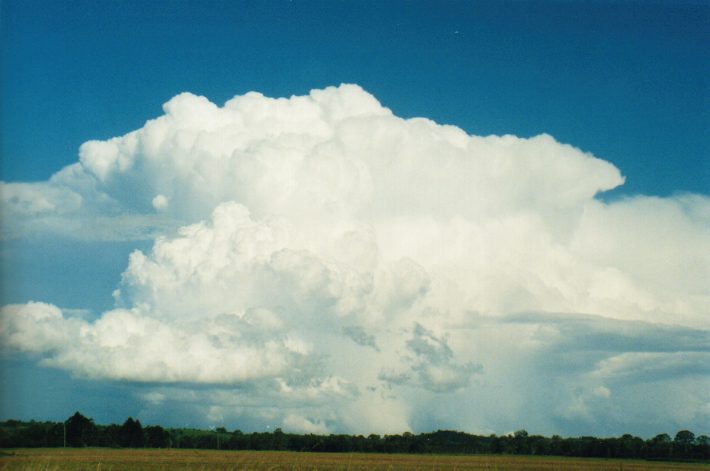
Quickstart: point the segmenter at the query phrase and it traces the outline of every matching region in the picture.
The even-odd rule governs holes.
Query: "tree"
[[[169,447],[170,443],[170,435],[166,430],[159,426],[148,426],[144,428],[145,444],[146,446],[152,448],[164,448]]]
[[[74,415],[69,418],[65,423],[66,429],[66,442],[68,446],[77,447],[81,447],[91,445],[95,442],[94,437],[96,429],[92,419],[90,419],[84,416],[77,411]]]
[[[112,424],[104,427],[100,434],[100,441],[98,444],[99,446],[108,447],[117,447],[121,446],[122,438],[122,427],[116,424]]]
[[[686,458],[690,456],[690,453],[695,442],[695,436],[693,432],[686,430],[682,430],[676,433],[673,443],[674,455],[679,458]]]
[[[658,459],[665,458],[670,458],[671,454],[672,446],[672,442],[670,436],[664,433],[654,436],[648,443],[648,447],[649,457]]]
[[[523,429],[514,432],[514,440],[515,452],[518,454],[530,454],[530,448],[528,440],[529,435],[527,431]]]
[[[144,446],[144,438],[142,426],[139,420],[135,420],[130,417],[124,422],[121,428],[121,447],[139,448]]]
[[[680,430],[676,435],[674,439],[674,443],[687,446],[693,445],[695,440],[695,436],[693,432],[686,430]]]
[[[288,437],[284,433],[281,428],[277,428],[273,431],[272,444],[271,448],[277,450],[286,450],[288,443]]]
[[[694,457],[698,459],[706,460],[710,460],[710,437],[705,435],[701,435],[696,438],[695,443],[696,441]]]

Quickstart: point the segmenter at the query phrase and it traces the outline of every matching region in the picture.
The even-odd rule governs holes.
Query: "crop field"
[[[166,470],[209,471],[215,470],[234,471],[240,470],[345,471],[372,470],[391,471],[417,470],[438,471],[452,470],[541,471],[553,470],[566,471],[619,471],[666,470],[670,471],[693,470],[710,470],[710,464],[702,464],[548,457],[536,457],[493,455],[469,455],[465,456],[433,455],[371,454],[230,451],[133,449],[55,449],[16,449],[0,451],[0,470],[15,471],[47,471],[70,470],[113,471],[134,470],[143,471]]]

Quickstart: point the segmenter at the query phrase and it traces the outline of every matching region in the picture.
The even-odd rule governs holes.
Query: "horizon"
[[[2,239],[0,250],[0,420],[58,419],[80,409],[103,424],[124,416],[172,427],[241,426],[248,431],[274,429],[302,433],[398,433],[442,429],[498,435],[522,428],[546,436],[649,436],[683,429],[710,435],[710,184],[708,84],[710,5],[703,2],[614,3],[558,2],[366,2],[351,4],[312,1],[222,2],[42,2],[10,0],[0,4],[0,124]]]
[[[482,437],[489,437],[493,436],[501,438],[512,437],[522,434],[533,439],[534,437],[551,438],[558,436],[563,439],[588,438],[603,439],[610,439],[621,438],[628,435],[648,441],[666,434],[670,438],[691,430],[684,429],[674,432],[670,431],[660,432],[648,437],[638,437],[634,435],[623,433],[617,436],[560,436],[556,434],[548,436],[542,434],[530,433],[523,427],[516,430],[500,434],[493,433],[486,435],[461,431],[453,429],[440,429],[424,431],[413,433],[407,430],[400,432],[395,432],[384,434],[327,433],[320,433],[284,431],[279,427],[273,429],[269,428],[264,430],[244,431],[237,427],[231,430],[219,425],[213,425],[206,428],[184,427],[165,427],[159,423],[141,423],[140,419],[129,416],[124,420],[110,423],[96,423],[92,417],[86,416],[77,410],[67,418],[59,421],[47,420],[31,420],[27,421],[15,419],[2,419],[1,423],[17,422],[19,424],[29,424],[33,423],[56,424],[66,423],[78,415],[82,421],[86,419],[95,426],[102,427],[107,427],[129,423],[138,423],[142,428],[153,427],[159,427],[167,431],[182,430],[192,430],[202,432],[213,432],[227,434],[250,434],[273,433],[279,431],[284,434],[326,436],[331,435],[341,435],[355,437],[367,437],[374,435],[381,438],[389,436],[424,435],[442,432],[450,432]],[[705,440],[704,444],[707,444],[707,435],[693,433],[695,439]]]

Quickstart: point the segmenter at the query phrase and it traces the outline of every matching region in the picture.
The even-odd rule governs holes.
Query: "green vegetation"
[[[151,448],[237,450],[262,450],[306,452],[441,455],[528,455],[690,461],[710,461],[710,439],[705,435],[697,437],[688,430],[679,431],[673,439],[665,433],[648,440],[626,434],[615,438],[580,437],[568,438],[530,435],[524,430],[505,436],[481,436],[453,431],[438,431],[430,433],[414,434],[406,432],[400,435],[323,435],[286,433],[279,429],[266,433],[258,432],[246,433],[236,430],[231,433],[224,429],[202,430],[180,428],[166,429],[159,426],[143,427],[140,421],[129,418],[121,425],[98,425],[78,412],[64,422],[22,422],[12,420],[0,423],[0,448],[70,447]]]

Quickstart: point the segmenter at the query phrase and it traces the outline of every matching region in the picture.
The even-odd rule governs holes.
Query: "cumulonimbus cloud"
[[[612,414],[608,399],[633,386],[617,380],[624,363],[672,364],[658,356],[679,355],[695,366],[706,359],[708,349],[698,348],[697,338],[707,338],[710,287],[710,199],[700,194],[658,198],[637,196],[605,204],[594,196],[624,183],[619,171],[610,163],[544,135],[526,139],[510,136],[477,136],[424,119],[401,119],[356,85],[345,85],[287,99],[271,99],[255,92],[233,98],[221,107],[186,92],[164,105],[165,114],[124,136],[82,145],[79,162],[61,170],[45,183],[3,183],[3,206],[9,219],[5,237],[16,237],[29,230],[59,231],[79,238],[155,238],[151,251],[132,253],[116,293],[116,308],[91,321],[75,318],[52,305],[33,303],[3,307],[0,333],[4,346],[41,355],[43,363],[87,377],[169,384],[204,383],[221,389],[209,415],[250,414],[305,430],[394,431],[437,423],[473,431],[516,427],[495,398],[505,398],[510,413],[530,407],[533,422],[552,429],[556,421],[593,421],[603,413]],[[674,324],[678,339],[667,351],[649,347],[659,335],[648,323]],[[602,342],[591,356],[567,341],[588,327]],[[614,345],[607,330],[622,326],[636,333],[631,352]],[[573,364],[554,381],[549,380],[563,344]],[[454,415],[447,407],[468,395],[479,397],[479,406]],[[708,380],[691,367],[679,381],[697,385]],[[555,411],[534,393],[550,387],[549,400],[559,404]],[[693,406],[692,421],[709,417],[707,408]],[[690,412],[667,409],[679,421]],[[597,321],[580,323],[580,313]]]

